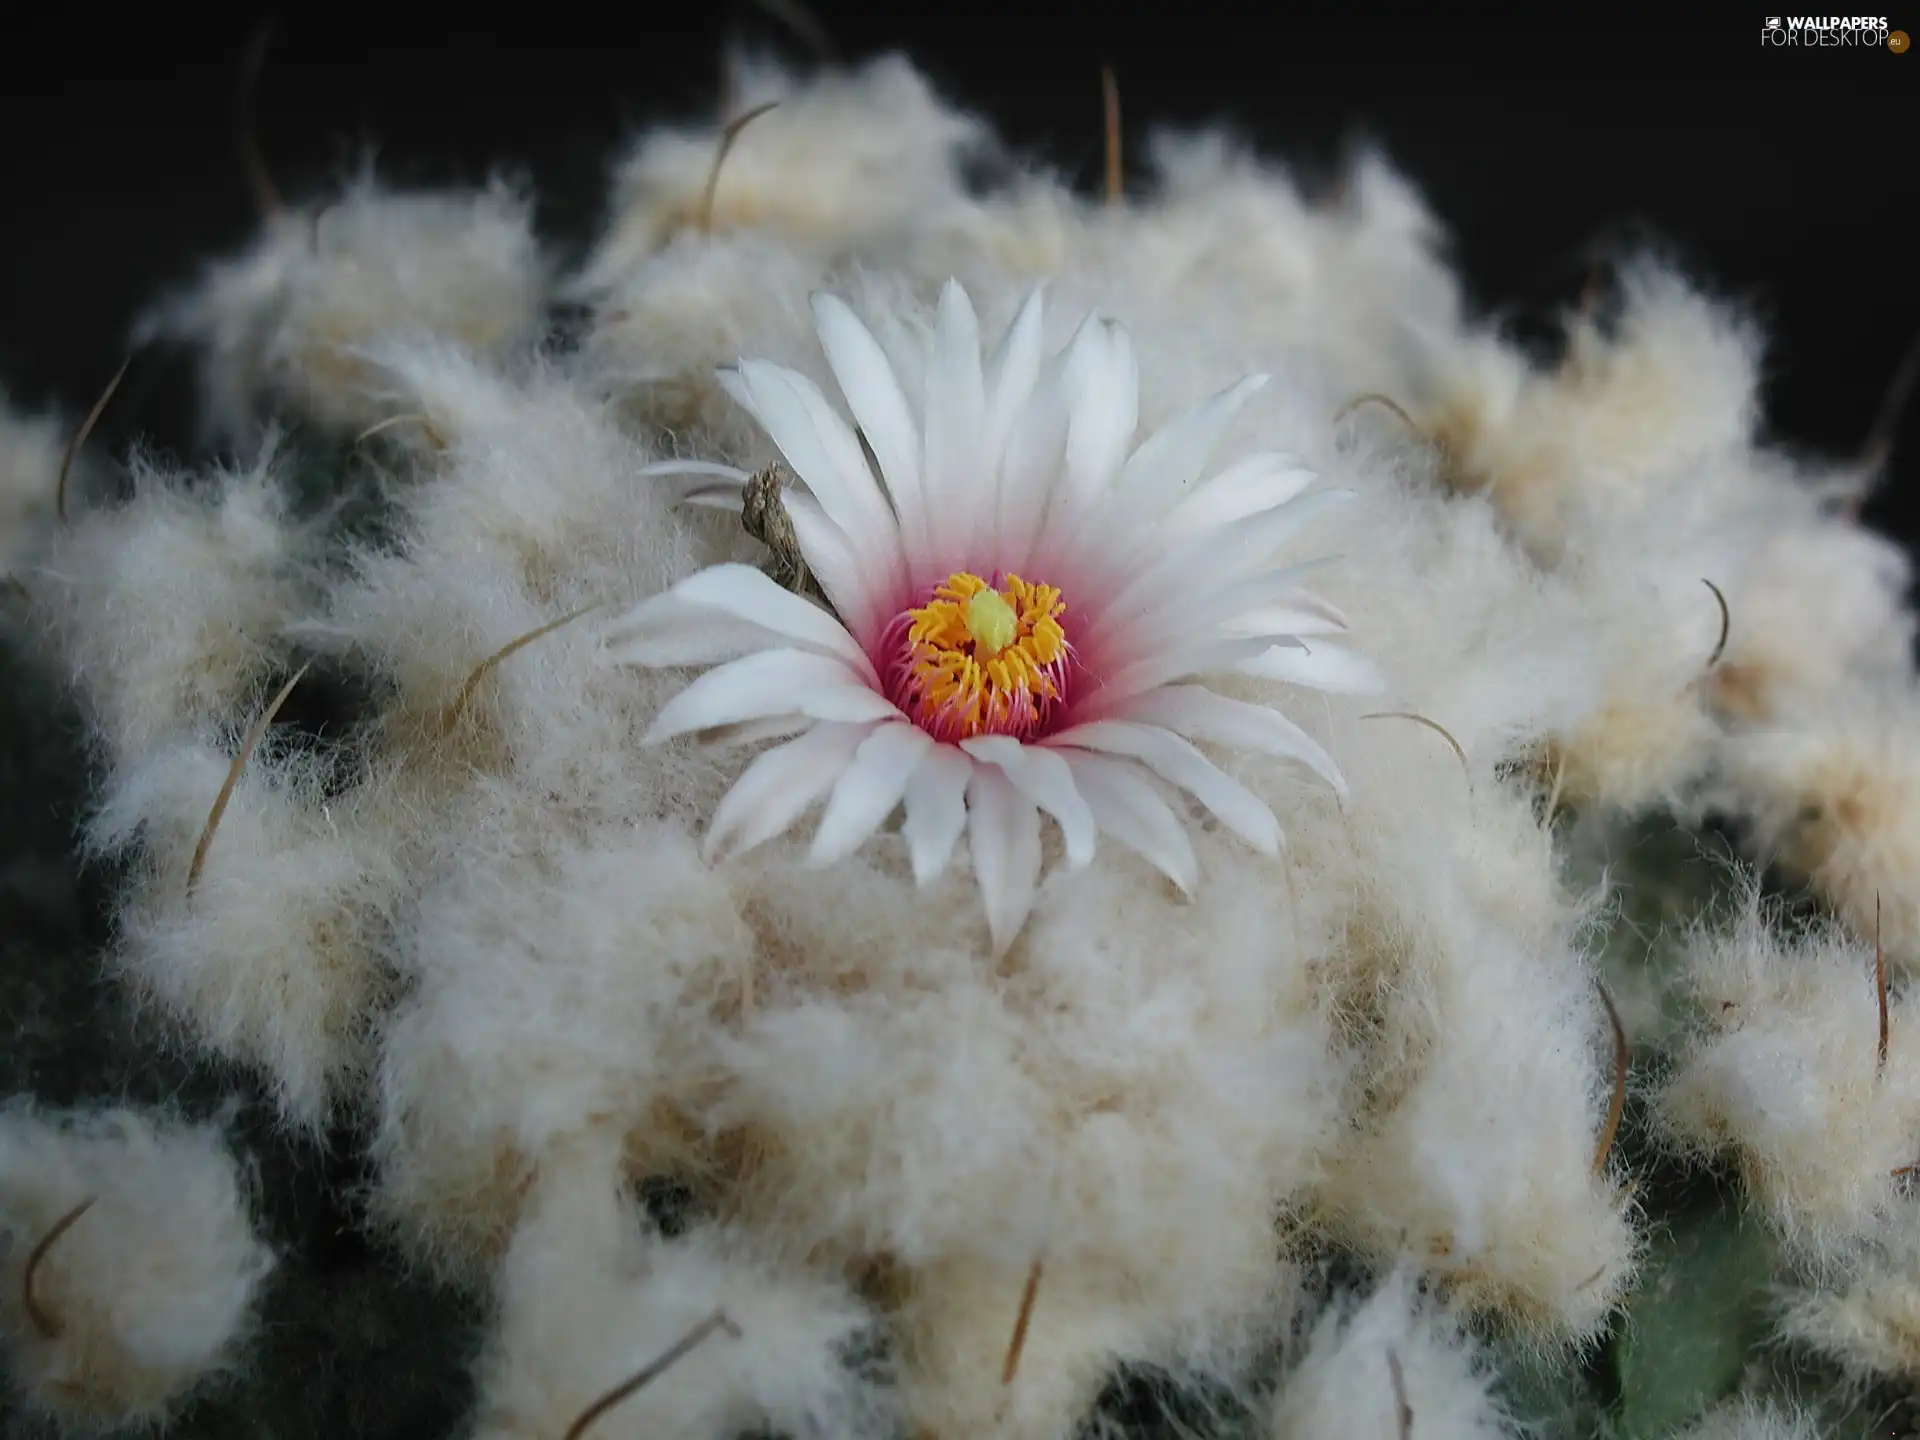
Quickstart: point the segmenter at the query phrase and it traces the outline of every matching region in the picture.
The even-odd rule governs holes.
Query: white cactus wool
[[[0,634],[19,685],[0,700],[0,998],[18,1039],[1,1053],[0,1314],[20,1426],[166,1419],[174,1434],[1069,1440],[1084,1435],[1398,1439],[1853,1435],[1863,1414],[1911,1418],[1920,1062],[1909,984],[1920,959],[1916,685],[1905,559],[1830,501],[1868,478],[1764,439],[1761,327],[1669,264],[1624,263],[1619,323],[1571,312],[1565,361],[1536,361],[1471,307],[1415,186],[1372,151],[1324,198],[1220,133],[1153,136],[1136,194],[1091,198],[995,149],[990,131],[899,58],[807,76],[744,62],[724,117],[638,137],[577,271],[535,227],[531,186],[420,194],[365,175],[272,216],[252,243],[152,310],[141,331],[194,344],[211,457],[176,463],[81,443],[65,420],[0,412]],[[254,1239],[242,1180],[207,1126],[139,1121],[134,1095],[179,1092],[190,1121],[228,1098],[276,1245]],[[18,898],[53,872],[60,925]]]

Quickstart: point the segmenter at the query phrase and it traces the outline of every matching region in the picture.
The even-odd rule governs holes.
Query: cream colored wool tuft
[[[14,1238],[0,1262],[0,1336],[12,1381],[31,1408],[70,1428],[105,1428],[165,1421],[189,1392],[241,1363],[262,1289],[277,1260],[253,1231],[248,1183],[216,1125],[191,1126],[124,1108],[49,1114],[17,1099],[0,1108],[0,1230]],[[29,1305],[25,1273],[38,1250]]]

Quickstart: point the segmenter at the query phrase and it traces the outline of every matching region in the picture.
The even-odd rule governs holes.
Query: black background
[[[1346,7],[1335,17],[1302,18],[1286,7],[1168,3],[864,5],[818,0],[812,10],[843,59],[904,48],[948,96],[991,117],[1009,139],[1096,187],[1101,165],[1100,65],[1114,66],[1129,127],[1228,119],[1269,153],[1325,175],[1358,133],[1379,139],[1443,218],[1476,306],[1541,317],[1580,293],[1595,244],[1655,240],[1713,288],[1753,305],[1769,330],[1768,415],[1776,438],[1833,455],[1857,452],[1920,325],[1912,222],[1920,113],[1920,54],[1762,47],[1763,14],[1730,9],[1708,20],[1447,20]],[[244,244],[256,215],[236,146],[237,74],[266,14],[112,21],[76,6],[9,37],[11,91],[2,98],[5,265],[0,271],[0,380],[18,404],[83,411],[120,362],[135,310],[204,257]],[[273,18],[253,126],[279,190],[295,200],[376,154],[381,174],[397,182],[481,181],[495,165],[536,182],[543,230],[570,244],[590,233],[620,144],[646,123],[711,115],[722,43],[732,36],[769,41],[802,59],[808,48],[756,3],[701,9],[503,7],[498,29],[330,10]],[[1902,413],[1892,463],[1867,517],[1912,544],[1920,540],[1920,403]],[[101,431],[111,444],[143,432],[179,444],[183,420],[149,387]],[[1891,23],[1920,34],[1920,10]]]

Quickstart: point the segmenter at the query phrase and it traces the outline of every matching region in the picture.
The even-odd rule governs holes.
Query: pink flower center
[[[999,590],[975,574],[959,571],[934,588],[925,604],[896,615],[881,638],[883,680],[890,700],[934,738],[950,744],[981,734],[1002,734],[1026,740],[1046,729],[1064,704],[1071,651],[1058,617],[1067,609],[1058,589],[1008,576]]]

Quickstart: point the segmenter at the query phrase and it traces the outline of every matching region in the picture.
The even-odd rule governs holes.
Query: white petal
[[[1042,376],[1010,429],[998,479],[998,517],[996,551],[1005,557],[1000,564],[1010,573],[1022,574],[1038,542],[1047,511],[1061,471],[1071,409],[1061,359],[1057,359]]]
[[[1125,708],[1126,719],[1164,727],[1189,739],[1259,752],[1303,763],[1320,775],[1344,799],[1349,787],[1334,760],[1319,743],[1275,709],[1222,696],[1202,686],[1170,686],[1138,697]]]
[[[769,741],[788,738],[816,727],[819,722],[805,716],[786,715],[767,717],[717,728],[702,735],[702,743],[712,749],[725,749],[764,744]]]
[[[1384,675],[1369,658],[1341,646],[1318,641],[1303,649],[1274,649],[1234,666],[1242,673],[1304,686],[1330,693],[1362,695],[1379,694],[1387,688]]]
[[[1302,494],[1319,477],[1291,455],[1264,452],[1246,457],[1197,487],[1168,513],[1157,533],[1162,544],[1177,543],[1283,506]]]
[[[880,346],[904,393],[909,397],[923,397],[929,347],[924,329],[919,324],[882,310],[876,313],[875,323],[869,325],[869,331]]]
[[[897,522],[852,431],[810,378],[767,361],[745,360],[737,370],[756,417],[824,511],[853,541],[866,565],[887,580],[901,563]]]
[[[921,464],[921,436],[899,377],[876,338],[839,297],[821,293],[813,297],[816,328],[831,369],[853,415],[872,449],[893,502],[910,561],[918,564],[927,544],[927,515]]]
[[[722,482],[709,481],[687,486],[676,496],[675,503],[703,508],[716,509],[740,515],[744,509],[744,487],[732,486]]]
[[[1221,639],[1198,644],[1175,641],[1163,645],[1108,674],[1098,676],[1095,688],[1076,696],[1076,708],[1086,713],[1102,717],[1112,714],[1117,707],[1146,692],[1187,677],[1237,667],[1262,655],[1276,643],[1271,637]]]
[[[633,473],[642,477],[692,475],[729,478],[743,485],[749,477],[749,472],[736,467],[714,462],[686,459],[673,459],[648,463]]]
[[[1306,638],[1346,633],[1350,628],[1348,617],[1335,606],[1301,589],[1276,604],[1249,608],[1230,621],[1223,622],[1224,627],[1237,634],[1283,634]]]
[[[1069,348],[1066,372],[1070,413],[1062,477],[1053,494],[1040,547],[1066,547],[1072,544],[1098,500],[1110,489],[1124,460],[1137,425],[1139,378],[1129,333],[1118,324],[1091,319]]]
[[[793,649],[761,651],[704,673],[663,707],[644,739],[649,744],[705,728],[780,715],[804,715],[820,721],[856,723],[894,717],[900,712],[849,666],[827,657]]]
[[[990,765],[974,766],[967,790],[970,844],[976,878],[982,892],[995,954],[1005,954],[1024,925],[1033,906],[1041,864],[1039,811],[1000,770]]]
[[[728,510],[738,514],[743,508],[745,486],[750,474],[733,466],[695,460],[670,460],[641,466],[634,474],[643,477],[673,477],[679,481],[673,488],[673,503]]]
[[[799,372],[785,371],[785,381],[803,405],[833,465],[835,473],[847,481],[847,500],[852,512],[863,516],[887,542],[897,544],[898,522],[884,488],[869,461],[858,436],[821,389],[812,380]]]
[[[1321,616],[1335,629],[1342,631],[1351,629],[1351,623],[1345,613],[1329,601],[1311,591],[1301,590],[1289,598],[1288,603]]]
[[[758,755],[716,807],[702,850],[710,862],[736,840],[736,853],[744,852],[787,831],[807,808],[830,790],[872,727],[868,725],[821,724],[791,742]]]
[[[1272,568],[1275,554],[1295,533],[1327,510],[1354,498],[1351,491],[1332,489],[1316,492],[1223,530],[1207,532],[1173,548],[1131,580],[1101,611],[1102,624],[1141,614],[1180,597],[1209,592],[1237,582],[1262,569]]]
[[[1226,826],[1261,853],[1277,854],[1281,841],[1279,824],[1263,801],[1219,769],[1188,742],[1160,727],[1117,721],[1100,721],[1073,727],[1049,738],[1048,745],[1089,749],[1138,759],[1168,782],[1193,795]]]
[[[783,644],[834,657],[853,667],[877,688],[878,677],[866,655],[841,623],[814,603],[786,589],[756,567],[732,562],[704,569],[661,594],[642,601],[609,623],[604,633],[609,657],[623,663],[648,666],[713,664],[757,648]]]
[[[1135,659],[1170,642],[1192,643],[1219,630],[1238,636],[1298,634],[1283,623],[1255,627],[1249,617],[1263,615],[1284,622],[1296,616],[1322,634],[1327,622],[1316,601],[1297,585],[1302,576],[1331,562],[1324,558],[1269,570],[1238,581],[1195,592],[1168,591],[1157,606],[1135,613],[1118,614],[1106,609],[1075,640],[1084,652],[1099,653],[1114,641]]]
[[[732,399],[765,429],[766,423],[755,397],[738,366],[722,366],[715,371],[716,380]],[[777,437],[773,437],[778,445]]]
[[[1104,688],[1114,695],[1138,693],[1148,687],[1151,675],[1163,677],[1153,684],[1169,683],[1178,679],[1230,669],[1276,645],[1306,649],[1307,642],[1289,633],[1248,630],[1214,623],[1190,632],[1177,623],[1178,616],[1163,615],[1143,618],[1153,622],[1151,629],[1128,630],[1123,646],[1115,646],[1115,653],[1126,659],[1111,663]]]
[[[1092,814],[1075,787],[1071,771],[1062,756],[1042,747],[1024,745],[1012,736],[978,736],[960,742],[962,749],[978,760],[998,766],[1025,796],[1054,817],[1061,827],[1070,866],[1079,869],[1092,861],[1098,832]]]
[[[1195,892],[1200,867],[1185,827],[1153,786],[1129,764],[1086,751],[1064,750],[1059,752],[1069,765],[1078,788],[1092,812],[1099,829],[1142,856],[1189,896]]]
[[[981,463],[985,397],[977,316],[963,287],[950,279],[940,294],[932,357],[926,375],[925,398],[924,469],[930,530],[929,551],[933,569],[950,571],[966,563],[972,549],[977,521],[982,529],[996,497],[990,476]]]
[[[975,767],[957,747],[941,744],[928,753],[909,779],[904,793],[905,817],[901,832],[909,844],[916,884],[926,885],[947,867],[954,845],[967,826],[966,789]]]
[[[988,476],[997,477],[1001,470],[1009,436],[1016,420],[1032,396],[1039,379],[1043,358],[1043,309],[1042,290],[1036,287],[1028,296],[1001,341],[987,367],[987,403],[981,459],[983,470]]]
[[[669,597],[655,597],[639,623],[633,623],[639,607],[620,618],[626,628],[604,641],[602,654],[607,663],[647,668],[686,667],[709,667],[727,663],[752,653],[795,645],[789,637],[703,606],[661,604]],[[827,653],[814,646],[798,646],[816,653]]]
[[[1136,450],[1124,466],[1119,483],[1120,494],[1134,518],[1143,521],[1159,516],[1194,487],[1226,431],[1248,399],[1270,381],[1265,374],[1254,374],[1206,399],[1162,426]]]
[[[1139,378],[1130,333],[1115,322],[1104,322],[1100,328],[1106,344],[1082,376],[1068,435],[1067,466],[1070,487],[1083,494],[1094,494],[1110,485],[1120,469],[1137,428]]]
[[[876,637],[886,618],[882,613],[881,580],[864,565],[858,545],[825,515],[815,497],[789,489],[783,498],[802,555],[813,577],[857,642],[869,642]]]
[[[682,481],[675,488],[675,503],[705,505],[717,508],[740,508],[744,486],[750,477],[748,472],[733,466],[698,460],[681,459],[650,463],[633,472],[640,477],[671,477]]]
[[[926,732],[907,722],[884,724],[866,738],[836,783],[817,831],[809,857],[812,864],[831,864],[854,853],[881,826],[902,798],[911,777],[934,743]]]

